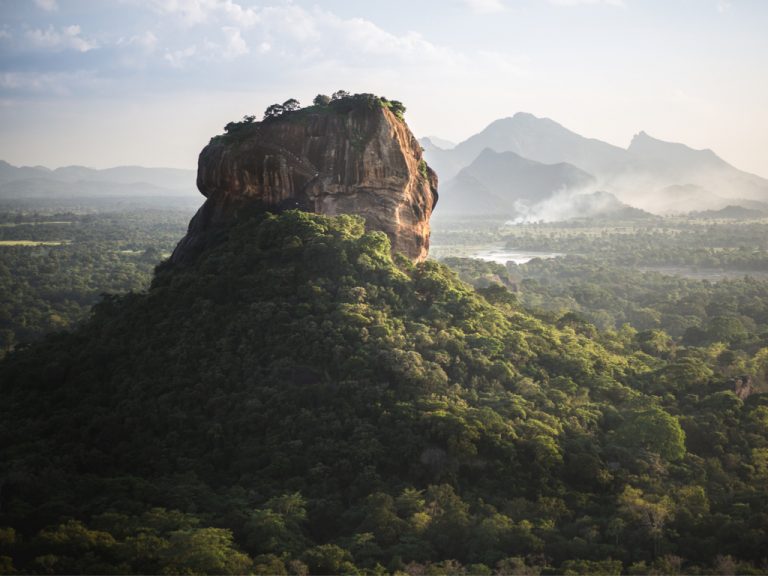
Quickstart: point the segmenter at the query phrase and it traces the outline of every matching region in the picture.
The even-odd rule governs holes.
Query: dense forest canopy
[[[14,346],[40,338],[46,333],[67,328],[87,318],[93,305],[98,302],[102,293],[119,293],[144,290],[148,286],[156,263],[168,255],[183,234],[192,211],[188,208],[134,209],[127,211],[73,211],[41,210],[17,210],[0,213],[0,311],[0,357]]]
[[[366,233],[361,218],[288,213],[245,216],[232,229],[213,231],[212,246],[187,266],[160,265],[148,292],[105,297],[82,326],[10,353],[0,367],[0,439],[3,489],[0,498],[0,553],[3,571],[54,573],[380,573],[582,573],[765,572],[768,517],[768,401],[765,395],[768,353],[758,337],[687,344],[659,329],[638,331],[629,325],[603,331],[578,314],[530,313],[517,295],[491,281],[474,291],[444,265],[431,261],[416,265],[390,255],[388,239],[382,233]]]

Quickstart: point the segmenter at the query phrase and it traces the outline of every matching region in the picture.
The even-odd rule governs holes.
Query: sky
[[[295,98],[308,105],[316,94],[340,90],[374,93],[405,102],[407,122],[418,137],[430,135],[461,142],[493,121],[523,111],[555,120],[577,133],[625,147],[640,130],[658,138],[711,149],[737,167],[768,177],[768,0],[363,0],[0,0],[0,158],[14,164],[55,167],[74,164],[103,168],[122,164],[195,168],[200,149],[228,123],[250,113],[260,117],[267,105]]]

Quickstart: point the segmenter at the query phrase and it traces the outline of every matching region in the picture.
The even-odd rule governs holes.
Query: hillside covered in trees
[[[766,350],[746,350],[737,371],[723,360],[723,346],[662,346],[632,330],[599,331],[575,317],[551,323],[525,311],[512,293],[496,285],[474,291],[442,264],[393,257],[384,233],[365,233],[362,218],[290,212],[244,216],[227,229],[211,230],[207,249],[187,264],[159,266],[149,291],[105,298],[82,327],[12,352],[0,365],[0,571],[32,573],[411,573],[765,573],[768,542],[768,399],[765,390]]]

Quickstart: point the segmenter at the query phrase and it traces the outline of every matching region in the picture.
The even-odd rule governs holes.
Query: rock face
[[[187,235],[178,245],[171,258],[175,262],[183,262],[200,248],[205,231],[212,227],[224,225],[244,209],[260,209],[274,211],[296,208],[326,215],[357,214],[366,218],[366,229],[384,231],[390,239],[393,251],[400,252],[415,261],[422,261],[428,254],[430,230],[429,220],[437,199],[437,177],[422,158],[422,149],[405,123],[376,98],[351,97],[323,106],[315,106],[256,123],[234,125],[227,134],[213,138],[199,155],[197,186],[207,199],[190,223]]]

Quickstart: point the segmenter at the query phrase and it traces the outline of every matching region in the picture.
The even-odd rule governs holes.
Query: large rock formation
[[[227,134],[213,138],[199,156],[197,186],[207,199],[192,220],[187,233],[172,255],[172,262],[184,261],[198,250],[204,242],[205,232],[212,227],[224,225],[245,209],[281,210],[295,208],[327,215],[356,214],[365,217],[367,229],[384,231],[391,240],[393,251],[400,252],[415,261],[423,260],[428,254],[430,229],[429,220],[437,199],[437,177],[422,158],[422,149],[403,120],[390,110],[387,101],[368,95],[357,95],[334,101],[325,106],[313,106],[261,122],[230,124]]]

